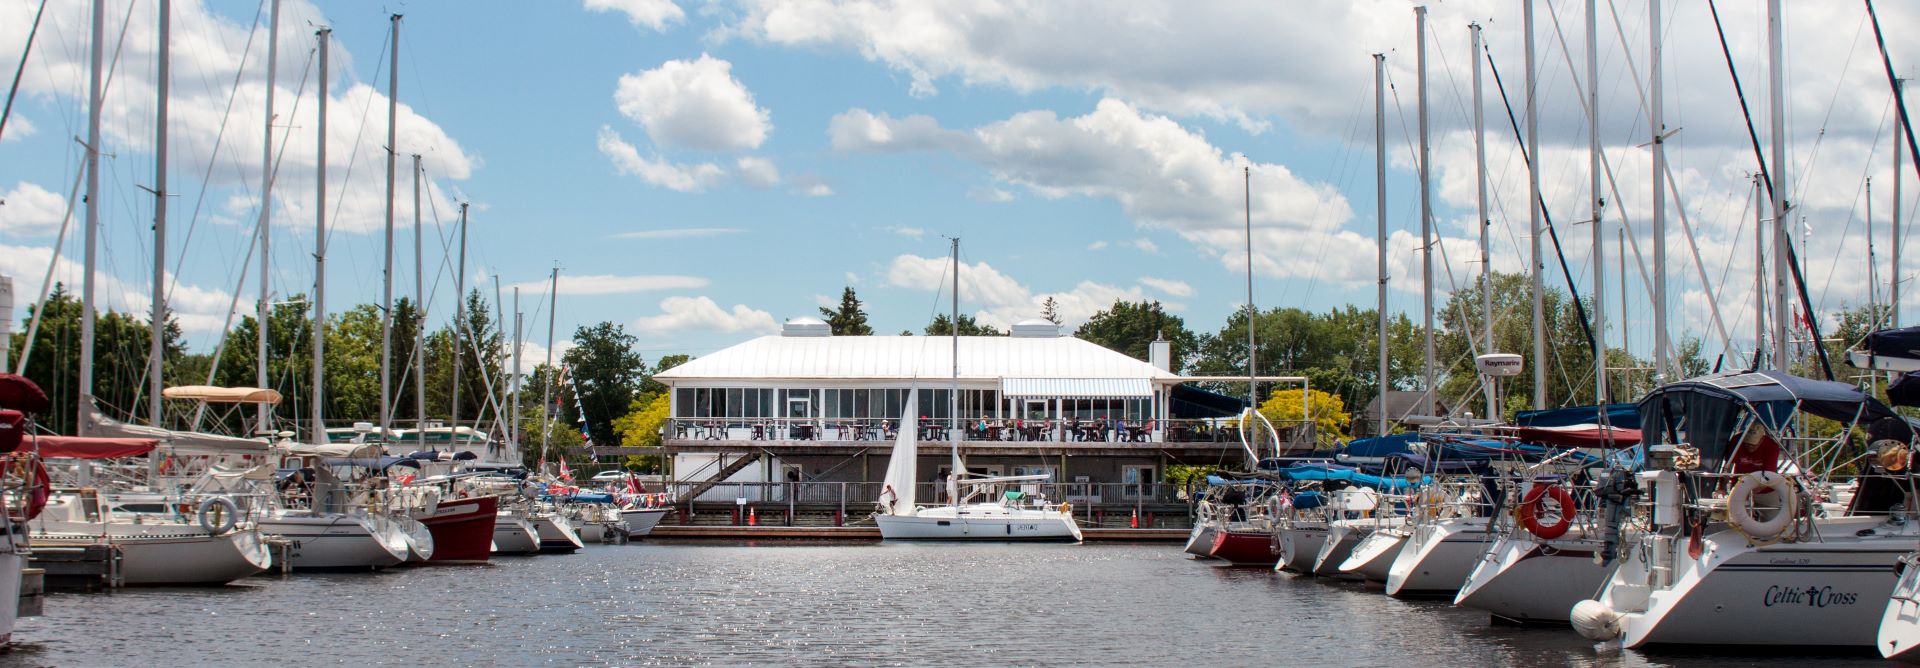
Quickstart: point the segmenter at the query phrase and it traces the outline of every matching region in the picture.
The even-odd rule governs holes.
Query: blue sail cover
[[[1522,427],[1561,427],[1597,423],[1598,405],[1586,405],[1563,408],[1519,411],[1515,415],[1514,425]],[[1606,404],[1608,424],[1618,428],[1639,429],[1641,420],[1637,404],[1631,403]]]
[[[1893,357],[1920,360],[1920,325],[1902,328],[1881,330],[1868,334],[1862,346],[1871,357]]]
[[[1383,476],[1364,473],[1350,467],[1327,464],[1302,464],[1276,471],[1277,475],[1283,479],[1307,482],[1314,481],[1343,481],[1356,485],[1391,492],[1400,492],[1412,487],[1412,483],[1403,478],[1395,476]],[[1432,481],[1429,479],[1423,479],[1421,485]],[[1296,507],[1299,501],[1296,496]]]
[[[1420,441],[1421,437],[1418,433],[1408,432],[1396,434],[1354,439],[1343,445],[1336,453],[1354,458],[1382,458],[1390,455],[1411,452],[1413,443]]]

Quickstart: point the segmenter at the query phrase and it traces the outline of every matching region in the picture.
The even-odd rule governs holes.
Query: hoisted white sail
[[[915,486],[917,474],[917,426],[914,417],[917,413],[916,391],[908,391],[903,415],[899,423],[898,436],[883,481],[883,486],[878,502],[880,513],[892,515],[913,515],[916,503]]]

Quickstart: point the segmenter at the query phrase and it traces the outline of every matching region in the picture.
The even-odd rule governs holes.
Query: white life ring
[[[1742,476],[1733,487],[1728,497],[1728,519],[1742,534],[1756,541],[1771,542],[1783,536],[1794,521],[1798,504],[1796,485],[1786,477],[1771,471],[1755,471]],[[1771,515],[1763,519],[1755,506],[1755,496],[1761,493],[1774,493],[1780,501]]]
[[[236,503],[223,495],[204,499],[198,506],[198,522],[200,527],[214,535],[222,535],[233,529],[238,521],[239,510]]]

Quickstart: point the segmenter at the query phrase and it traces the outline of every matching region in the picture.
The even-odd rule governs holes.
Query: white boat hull
[[[1487,611],[1499,619],[1522,623],[1567,623],[1573,605],[1594,595],[1602,586],[1611,572],[1611,567],[1595,563],[1595,555],[1602,547],[1598,542],[1585,540],[1576,529],[1558,539],[1545,542],[1525,533],[1502,537],[1478,560],[1454,600],[1455,605]]]
[[[1357,525],[1356,520],[1342,520],[1332,523],[1327,530],[1327,535],[1317,554],[1313,556],[1312,572],[1317,575],[1337,577],[1356,578],[1364,577],[1354,573],[1343,573],[1339,568],[1352,554],[1355,548],[1371,533],[1375,523],[1369,520]]]
[[[663,508],[654,508],[650,509],[627,509],[620,512],[626,524],[629,537],[636,538],[648,535],[660,522],[669,509]]]
[[[1369,581],[1384,582],[1388,579],[1392,565],[1406,542],[1407,536],[1404,529],[1384,528],[1375,530],[1356,544],[1347,558],[1336,567],[1339,572],[1358,575]]]
[[[1210,558],[1217,530],[1217,526],[1212,521],[1202,520],[1195,524],[1184,548],[1184,552],[1202,558]]]
[[[1878,629],[1876,646],[1885,658],[1908,662],[1920,661],[1920,568],[1915,565],[1914,556],[1910,556],[1899,563],[1902,568],[1896,584],[1885,606]]]
[[[218,536],[187,529],[178,534],[109,534],[105,540],[120,549],[122,582],[127,585],[220,585],[263,572],[271,565],[271,554],[259,532],[250,530],[234,531]],[[75,533],[35,533],[33,541],[48,547],[93,545],[101,542],[100,536]]]
[[[535,516],[532,521],[537,533],[539,544],[538,551],[545,553],[569,553],[581,549],[584,545],[575,528],[568,519],[550,513],[544,513]]]
[[[1597,600],[1613,618],[1607,628],[1626,648],[1657,644],[1725,645],[1876,646],[1886,606],[1896,586],[1895,564],[1919,542],[1912,536],[1872,534],[1859,537],[1857,531],[1888,529],[1878,517],[1844,517],[1816,520],[1820,542],[1784,543],[1755,547],[1733,530],[1720,530],[1703,537],[1699,559],[1690,556],[1687,539],[1661,535],[1646,549],[1631,543]],[[1670,580],[1660,580],[1648,559],[1665,559],[1671,566]]]
[[[583,543],[590,544],[604,543],[607,535],[607,527],[603,524],[596,522],[590,521],[577,524],[575,528],[577,536]]]
[[[26,555],[16,552],[9,546],[0,546],[0,568],[0,648],[11,644],[11,636],[16,626],[21,589],[21,573],[28,561]],[[4,527],[6,521],[0,517],[0,527]],[[5,542],[4,538],[0,538],[0,545]]]
[[[1467,576],[1490,545],[1486,518],[1454,518],[1427,522],[1410,527],[1408,539],[1390,566],[1386,581],[1386,594],[1396,597],[1454,597],[1465,582]]]
[[[533,554],[540,551],[540,542],[537,530],[529,520],[516,515],[501,514],[496,518],[493,537],[494,548],[493,552],[497,554]]]
[[[347,515],[325,514],[274,517],[260,521],[260,530],[264,533],[283,537],[291,541],[287,555],[294,570],[377,570],[402,563],[407,558],[408,548],[405,536],[395,525]]]
[[[1315,561],[1328,537],[1328,529],[1324,523],[1306,523],[1302,522],[1277,529],[1275,533],[1276,553],[1279,558],[1275,565],[1275,571],[1287,571],[1312,575]]]
[[[1082,540],[1081,532],[1072,516],[1052,510],[1009,508],[990,505],[921,508],[913,515],[874,515],[883,540],[982,541],[1033,541],[1078,542]]]

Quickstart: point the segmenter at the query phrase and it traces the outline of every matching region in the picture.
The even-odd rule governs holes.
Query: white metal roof
[[[1003,378],[1001,382],[1001,395],[1011,397],[1084,398],[1123,397],[1151,397],[1153,393],[1152,384],[1147,378]]]
[[[858,336],[798,337],[764,336],[713,353],[657,374],[654,378],[666,383],[724,380],[945,380],[952,370],[952,336]],[[1038,379],[1140,379],[1164,383],[1177,382],[1181,377],[1129,356],[1074,337],[1022,338],[1000,336],[960,337],[958,376],[963,380]]]

